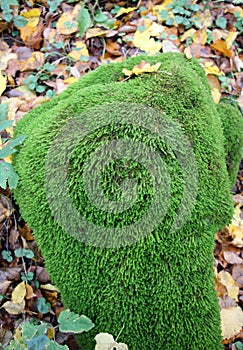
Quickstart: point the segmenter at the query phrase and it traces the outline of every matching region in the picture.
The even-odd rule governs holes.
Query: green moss
[[[91,332],[81,336],[80,341],[84,350],[94,349],[94,335],[100,332],[110,332],[116,337],[122,329],[119,341],[127,343],[130,350],[161,349],[170,350],[178,347],[189,350],[222,349],[219,313],[214,287],[212,264],[213,259],[214,233],[229,222],[232,215],[232,202],[228,175],[226,167],[223,132],[219,115],[211,97],[211,92],[203,71],[196,60],[188,60],[181,54],[170,53],[151,57],[138,56],[121,63],[105,65],[90,73],[53,100],[32,111],[19,122],[16,128],[16,134],[25,133],[29,136],[13,160],[20,179],[14,194],[24,218],[33,229],[39,246],[45,258],[46,266],[54,283],[59,287],[65,305],[76,312],[90,317],[96,326]],[[153,230],[133,244],[110,248],[103,248],[104,236],[97,234],[99,228],[114,229],[108,240],[116,245],[118,229],[125,228],[124,232],[144,216],[152,205],[154,196],[161,192],[159,203],[162,208],[168,196],[169,202],[165,214]],[[101,167],[103,158],[109,160],[101,177],[101,186],[108,203],[112,206],[123,199],[122,183],[130,178],[137,183],[136,199],[129,198],[131,206],[119,212],[97,207],[87,194],[88,186],[83,175],[86,170],[92,174]],[[121,82],[123,68],[130,69],[143,59],[152,64],[162,62],[158,73],[146,74]],[[107,150],[100,148],[100,155],[95,154],[97,148],[122,139],[127,143],[126,156],[118,160],[114,159]],[[166,178],[155,158],[141,165],[133,146],[142,152],[144,144],[163,161],[168,173]],[[84,232],[79,240],[73,237],[80,232],[79,214],[89,222],[93,223],[95,228]],[[67,162],[67,166],[66,193],[59,178],[60,170]],[[179,215],[187,220],[179,230],[170,229]],[[153,187],[153,178],[147,168],[156,164],[155,172],[158,176],[158,187]],[[186,137],[190,140],[189,148],[194,151],[195,165],[188,156],[187,146],[182,142]],[[149,216],[143,227],[145,232],[157,218]],[[186,212],[188,204],[195,202],[190,214]],[[135,239],[137,234],[144,234],[135,230],[130,237]],[[93,245],[83,243],[85,236]],[[164,134],[160,134],[155,130],[163,128]],[[55,203],[55,220],[52,209]],[[158,122],[153,123],[155,114]],[[144,124],[138,124],[141,118]],[[167,186],[171,191],[166,193]]]
[[[220,115],[224,132],[225,140],[224,146],[226,153],[226,162],[230,180],[231,187],[234,186],[237,174],[239,168],[239,164],[242,157],[243,151],[242,147],[243,131],[243,119],[241,114],[239,110],[235,106],[225,103],[220,103],[218,106],[218,112]]]

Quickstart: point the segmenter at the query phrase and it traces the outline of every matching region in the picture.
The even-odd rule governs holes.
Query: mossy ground
[[[186,59],[183,55],[170,53],[146,58],[151,64],[161,61],[159,72],[155,74],[146,74],[118,83],[124,67],[130,69],[145,57],[136,57],[121,63],[104,66],[89,74],[50,102],[32,111],[21,120],[16,129],[16,134],[27,133],[28,137],[20,151],[13,159],[20,178],[15,194],[24,218],[33,229],[39,246],[45,258],[47,268],[53,281],[59,288],[65,305],[75,311],[90,317],[96,326],[93,330],[80,338],[84,350],[94,349],[94,334],[107,331],[115,336],[122,330],[119,340],[128,344],[129,350],[166,349],[178,348],[191,350],[222,349],[219,313],[213,282],[212,255],[215,231],[229,222],[232,214],[229,179],[226,167],[223,130],[217,109],[211,98],[211,93],[202,69],[196,61]],[[112,103],[126,103],[129,112],[129,105],[134,103],[164,111],[169,119],[179,122],[192,145],[197,163],[198,179],[198,188],[196,202],[191,214],[184,226],[177,233],[170,230],[182,198],[184,181],[182,173],[174,152],[167,153],[166,144],[158,142],[156,146],[170,173],[172,197],[169,209],[160,225],[145,238],[130,246],[108,249],[90,246],[74,239],[68,232],[73,223],[71,219],[68,227],[62,228],[54,220],[46,197],[45,186],[45,161],[53,139],[70,117],[79,116],[80,123],[85,122],[85,111],[93,107],[102,107],[100,114],[93,117],[102,119],[103,107]],[[84,196],[84,185],[80,180],[83,170],[83,157],[91,152],[98,145],[103,143],[107,135],[117,139],[126,135],[141,142],[153,145],[147,133],[139,132],[130,126],[116,130],[109,125],[98,134],[91,133],[75,150],[70,159],[68,182],[71,196],[78,211],[93,223],[100,225],[107,221],[111,225],[127,225],[141,215],[139,205],[147,206],[142,196],[134,208],[118,217],[98,211]],[[144,169],[134,166],[137,178],[146,180]],[[114,196],[113,190],[109,187],[107,195]],[[62,208],[64,216],[67,208]]]

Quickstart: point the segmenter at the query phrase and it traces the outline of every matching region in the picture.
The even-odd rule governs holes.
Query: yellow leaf
[[[205,66],[204,68],[206,75],[211,74],[218,75],[216,76],[221,76],[223,74],[216,65],[213,64],[213,62],[207,62],[209,61],[205,62]]]
[[[239,287],[237,283],[233,278],[230,273],[227,272],[223,270],[219,272],[217,277],[219,280],[221,284],[225,286],[227,290],[228,296],[237,301],[238,301]]]
[[[152,55],[153,55],[161,50],[162,45],[161,42],[154,42],[156,41],[152,38],[150,38],[150,34],[148,29],[147,29],[142,32],[141,33],[138,29],[135,33],[134,36],[133,45],[148,53]]]
[[[127,8],[120,8],[119,12],[114,16],[117,17],[118,17],[124,14],[128,14],[128,13],[132,12],[138,8],[136,7],[131,7]]]
[[[132,70],[129,70],[124,68],[122,72],[126,75],[128,76],[137,75],[145,73],[150,73],[157,72],[161,64],[160,62],[156,63],[155,65],[151,66],[150,63],[146,63],[145,61],[140,61],[142,62],[138,65],[135,65]]]
[[[239,33],[237,32],[230,32],[225,41],[228,49],[230,49],[232,45],[236,39]]]
[[[192,28],[190,29],[185,32],[184,33],[181,37],[180,40],[182,42],[186,40],[187,38],[191,38],[196,31],[194,28]]]
[[[19,343],[22,339],[22,332],[19,326],[18,329],[17,327],[15,331],[14,338],[15,342]]]
[[[161,17],[159,13],[164,10],[170,11],[168,12],[170,13],[170,17],[174,17],[173,13],[171,13],[173,12],[168,10],[171,10],[168,7],[169,4],[172,4],[173,0],[166,0],[162,3],[164,4],[153,6],[152,11],[153,9],[153,15],[156,16],[157,16],[158,20],[161,22],[165,21],[167,19],[164,19]]]
[[[198,44],[205,45],[207,40],[207,34],[206,27],[202,27],[204,28],[198,30],[194,33],[193,38],[194,43]]]
[[[27,22],[26,26],[20,28],[25,28],[27,26],[34,28],[35,27],[38,25],[40,16],[41,15],[41,11],[40,10],[35,8],[36,9],[32,9],[26,12],[21,12],[21,15],[27,19],[28,23]]]
[[[241,204],[238,204],[234,209],[234,215],[231,223],[228,228],[229,228],[229,232],[233,239],[234,240],[230,243],[237,247],[243,247],[243,221],[241,218]]]
[[[23,312],[24,310],[25,304],[25,300],[21,300],[23,301],[20,303],[15,303],[11,301],[8,301],[4,303],[1,307],[4,307],[7,312],[11,314],[17,315]]]
[[[65,84],[70,84],[76,82],[78,79],[74,77],[70,77],[66,79],[63,81]]]
[[[5,90],[6,88],[6,77],[3,76],[0,70],[0,97]]]
[[[11,296],[12,302],[13,302],[18,304],[22,302],[24,299],[26,295],[26,291],[25,282],[22,282],[17,285],[12,293],[12,298]]]
[[[76,42],[76,48],[71,51],[68,55],[77,61],[79,61],[81,56],[89,57],[89,53],[85,43],[83,41],[80,41]]]
[[[210,10],[206,9],[206,10],[202,12],[200,11],[196,12],[194,16],[192,18],[193,22],[195,22],[197,27],[201,29],[201,28],[206,27],[206,28],[210,26],[212,26],[211,25],[213,21],[212,15]]]
[[[221,321],[222,335],[224,339],[229,339],[233,337],[239,333],[240,332],[243,325],[243,314],[242,309],[238,306],[235,307],[223,308],[220,313],[221,315]]]
[[[221,98],[221,94],[219,90],[215,88],[213,88],[211,94],[212,92],[212,97],[215,103],[216,104],[218,104],[219,103]]]
[[[55,335],[55,331],[54,328],[48,328],[47,331],[47,335],[49,339],[54,339]]]
[[[190,52],[190,47],[186,47],[184,51],[184,53],[187,59],[191,59],[192,57],[191,50]]]
[[[89,31],[87,31],[85,36],[86,38],[87,39],[99,36],[103,36],[105,35],[110,31],[108,30],[104,30],[100,28],[96,27],[97,28],[91,28],[87,30]]]
[[[49,283],[48,284],[42,285],[40,285],[40,288],[45,290],[55,292],[53,291],[59,292],[59,290],[53,285]]]
[[[78,24],[76,20],[76,15],[74,15],[72,11],[67,11],[69,12],[64,12],[59,18],[56,24],[56,26],[58,34],[68,35],[74,33],[78,31]]]

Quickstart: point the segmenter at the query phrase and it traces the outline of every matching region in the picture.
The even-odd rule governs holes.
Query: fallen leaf
[[[225,286],[227,290],[228,296],[237,301],[238,301],[239,287],[237,283],[230,274],[230,273],[223,270],[218,273],[217,277],[219,280],[221,284]]]
[[[1,282],[0,283],[0,293],[3,295],[7,292],[9,285],[10,287],[11,281],[6,280]]]
[[[213,21],[212,15],[210,10],[208,9],[206,9],[206,10],[202,12],[200,11],[196,12],[194,16],[192,16],[192,20],[195,24],[196,27],[200,29],[204,27],[206,27],[206,28],[211,26]]]
[[[129,76],[136,75],[137,75],[145,73],[150,73],[157,72],[161,64],[160,62],[156,63],[155,65],[151,66],[150,63],[146,63],[145,61],[140,61],[142,62],[138,65],[135,65],[132,70],[129,70],[124,68],[122,71],[125,75],[131,77]]]
[[[232,276],[234,279],[238,284],[240,288],[243,288],[243,268],[242,264],[235,264],[233,267],[232,272]]]
[[[240,58],[239,56],[235,56],[234,58],[233,56],[233,60],[235,65],[238,72],[242,72],[241,71],[243,68],[243,62]]]
[[[88,29],[85,35],[86,39],[87,39],[99,36],[105,36],[108,32],[109,34],[109,30],[105,30],[98,27],[94,28],[92,28]]]
[[[205,70],[206,75],[211,74],[215,75],[220,76],[223,74],[216,65],[215,66],[213,62],[206,61],[208,62],[205,62],[204,70]]]
[[[229,264],[241,264],[243,263],[243,259],[240,258],[237,254],[232,251],[225,251],[223,252],[224,258]]]
[[[162,50],[164,53],[169,52],[180,52],[180,51],[176,45],[172,42],[169,40],[163,40],[162,45]]]
[[[95,338],[96,343],[95,350],[114,350],[112,349],[121,350],[128,350],[128,348],[126,344],[122,343],[117,343],[114,339],[112,335],[108,333],[100,333],[96,335]]]
[[[26,284],[25,288],[26,286],[26,298],[27,300],[33,298],[35,295],[33,291],[33,288],[28,284]]]
[[[192,28],[190,29],[183,33],[184,34],[180,37],[180,41],[182,42],[186,40],[188,38],[194,37],[193,36],[196,31],[194,28]]]
[[[219,103],[221,98],[221,94],[219,90],[215,88],[213,88],[211,94],[212,92],[212,97],[214,102],[217,104]]]
[[[132,12],[137,9],[137,7],[133,7],[125,8],[121,7],[123,8],[120,8],[118,12],[115,16],[116,17],[118,17],[124,14],[128,14],[128,13]]]
[[[75,43],[76,47],[67,55],[78,61],[83,57],[89,57],[89,53],[85,43],[84,42],[80,40]]]
[[[22,282],[17,285],[12,293],[11,300],[4,303],[1,307],[5,308],[5,309],[8,313],[16,315],[23,312],[25,305],[25,301],[24,299],[26,295],[26,289],[25,282]]]
[[[134,46],[135,46],[148,53],[152,55],[153,55],[161,50],[162,46],[161,42],[157,42],[152,38],[150,38],[150,34],[148,29],[145,29],[145,30],[141,32],[138,30],[135,32],[133,42]]]
[[[223,308],[220,313],[221,317],[221,321],[222,335],[224,339],[229,339],[233,337],[239,333],[240,332],[243,325],[243,313],[240,307],[238,305],[237,307]]]
[[[29,71],[37,69],[43,65],[45,61],[45,57],[44,53],[40,52],[33,52],[31,57],[26,60],[22,61],[18,61],[19,70],[22,72],[27,71]]]
[[[22,282],[18,284],[13,291],[12,294],[11,298],[12,302],[19,304],[20,303],[23,301],[26,295],[26,289],[25,282]]]
[[[190,52],[190,47],[186,47],[184,51],[184,53],[187,59],[191,59],[192,57],[191,50]]]
[[[56,24],[57,32],[59,34],[65,35],[69,35],[77,32],[78,30],[77,16],[80,10],[81,10],[81,6],[79,4],[77,5],[76,5],[72,11],[68,11],[63,13],[59,18]]]
[[[23,10],[20,14],[27,19],[28,23],[27,25],[31,27],[36,27],[38,25],[40,16],[41,15],[41,11],[39,9],[35,8],[25,12]],[[25,28],[24,26],[23,28]]]
[[[54,285],[50,284],[46,284],[44,285],[40,285],[40,288],[45,290],[59,292],[59,290]]]
[[[217,41],[210,45],[213,50],[217,51],[222,54],[229,58],[233,57],[232,56],[232,52],[228,49],[226,42],[224,40],[218,39]]]
[[[3,76],[0,70],[0,96],[1,96],[3,92],[4,92],[6,88],[6,84],[7,80],[6,77]]]
[[[228,35],[226,39],[225,38],[225,42],[226,44],[228,49],[230,49],[237,37],[239,33],[237,32],[235,32],[231,31]]]
[[[206,27],[203,27],[203,28],[196,31],[193,35],[193,39],[194,43],[198,44],[205,45],[207,41],[207,32]]]
[[[1,307],[5,308],[6,311],[10,314],[17,315],[23,312],[24,310],[25,304],[25,300],[22,300],[21,303],[14,303],[10,301],[5,302]]]
[[[243,247],[243,221],[241,218],[241,204],[239,204],[235,206],[234,211],[234,215],[231,223],[228,228],[229,230],[229,234],[233,239],[234,240],[230,243],[237,247]]]

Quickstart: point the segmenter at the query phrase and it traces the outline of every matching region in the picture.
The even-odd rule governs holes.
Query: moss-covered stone
[[[218,109],[212,100],[210,88],[200,65],[194,59],[188,60],[181,54],[169,53],[152,57],[142,56],[132,58],[124,62],[102,66],[82,78],[57,97],[28,113],[17,125],[16,134],[28,134],[27,138],[14,160],[14,164],[19,176],[19,183],[14,195],[19,204],[24,218],[33,229],[38,244],[45,258],[46,266],[52,279],[60,290],[65,306],[92,319],[96,326],[93,330],[79,338],[84,350],[94,349],[94,335],[100,332],[108,332],[116,336],[122,331],[118,341],[128,344],[129,350],[161,349],[170,350],[178,347],[189,350],[222,349],[219,313],[214,287],[212,263],[213,259],[214,233],[230,221],[233,207],[225,158],[225,142],[231,142],[230,138],[224,138],[219,113],[223,113],[224,105]],[[155,195],[161,189],[153,187],[153,178],[147,169],[131,151],[131,160],[127,155],[123,159],[115,160],[103,146],[122,139],[142,150],[144,145],[155,151],[164,163],[168,173],[164,180],[168,188],[169,205],[165,214],[153,230],[133,244],[115,246],[116,236],[109,236],[115,247],[107,248],[103,246],[103,238],[94,229],[76,239],[74,232],[79,230],[79,214],[97,228],[101,227],[116,233],[119,228],[129,228],[144,216],[151,206]],[[137,197],[130,207],[118,212],[97,207],[88,196],[83,174],[97,166],[99,158],[94,151],[99,147],[109,162],[101,178],[101,185],[107,199],[113,205],[122,199],[121,183],[131,177],[137,184]],[[142,75],[122,82],[123,68],[131,69],[143,59],[152,64],[162,62],[157,73]],[[63,198],[66,193],[61,185],[59,175],[62,163],[68,166],[66,181],[69,195],[63,202]],[[243,144],[241,135],[235,148],[226,148],[232,162],[239,163],[239,147]],[[179,230],[171,229],[179,214],[186,221]],[[191,165],[186,146],[193,150],[195,163]],[[85,128],[89,131],[78,143],[78,136]],[[156,170],[161,186],[163,182],[162,174]],[[194,204],[189,214],[186,209],[189,202]],[[188,192],[190,175],[195,180]],[[51,200],[56,204],[57,212],[53,212]],[[162,126],[165,131],[165,136],[158,132]],[[151,126],[155,114],[158,123]],[[179,141],[188,138],[190,145]],[[73,127],[69,131],[65,125],[71,126],[74,119]],[[151,162],[151,166],[157,163],[155,157]],[[187,187],[188,197],[183,197]],[[130,117],[133,123],[126,122]],[[70,197],[75,210],[70,204]],[[145,222],[144,231],[148,228]]]

